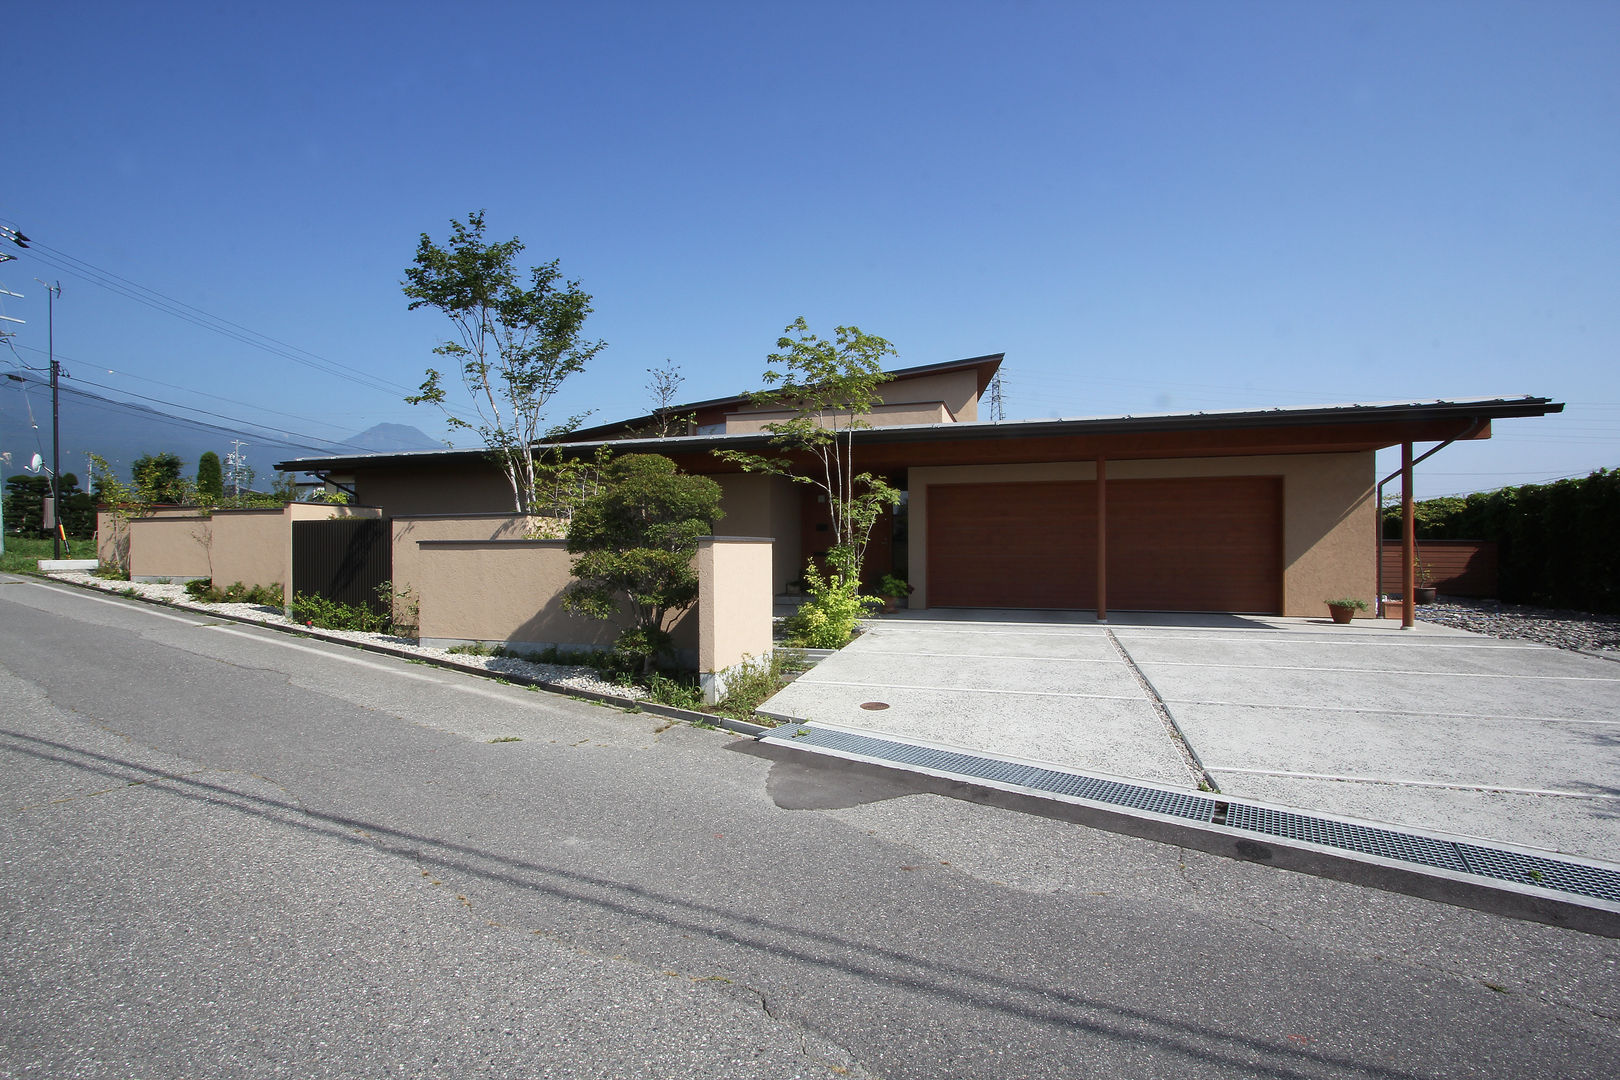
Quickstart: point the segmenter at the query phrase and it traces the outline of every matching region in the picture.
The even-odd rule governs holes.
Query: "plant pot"
[[[1346,605],[1329,605],[1330,613],[1334,622],[1338,624],[1347,624],[1351,622],[1357,609]]]
[[[1384,618],[1404,622],[1404,602],[1399,600],[1387,600],[1383,602]]]
[[[1437,588],[1431,586],[1425,587],[1421,586],[1414,589],[1415,597],[1415,603],[1420,604],[1430,604],[1435,602],[1437,595]]]
[[[883,602],[883,613],[890,614],[897,612],[897,602],[895,597],[885,596],[881,598]]]

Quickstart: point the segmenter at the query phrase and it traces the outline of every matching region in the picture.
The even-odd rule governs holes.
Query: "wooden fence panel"
[[[1417,555],[1428,568],[1433,584],[1441,594],[1470,597],[1498,597],[1498,549],[1495,541],[1437,540],[1420,540],[1417,544]],[[1401,542],[1385,540],[1382,549],[1382,587],[1385,595],[1397,595],[1401,587]]]

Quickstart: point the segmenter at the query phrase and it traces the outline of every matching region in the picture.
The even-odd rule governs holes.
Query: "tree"
[[[882,357],[898,355],[890,342],[852,327],[835,327],[836,339],[830,342],[814,335],[802,316],[786,328],[763,376],[768,389],[751,397],[756,405],[791,410],[791,418],[764,426],[771,434],[770,444],[785,455],[775,457],[739,451],[716,451],[717,455],[749,471],[777,475],[815,487],[827,497],[833,544],[827,555],[831,581],[857,582],[871,530],[883,509],[899,503],[899,492],[880,477],[854,470],[854,431],[871,426],[862,418],[882,401],[877,389],[889,379],[882,369]]]
[[[660,367],[646,369],[650,379],[646,386],[653,403],[652,420],[646,434],[660,439],[687,433],[695,419],[695,414],[674,414],[673,409],[675,399],[684,380],[679,366],[667,357]]]
[[[189,505],[195,501],[195,487],[181,475],[182,465],[180,458],[172,452],[142,455],[133,462],[132,470],[137,501],[146,504],[168,504]]]
[[[19,535],[38,536],[43,532],[43,506],[50,497],[50,482],[48,477],[18,474],[7,478],[4,511],[4,517],[7,530]]]
[[[631,454],[614,459],[602,473],[602,490],[579,505],[568,532],[568,551],[577,556],[571,569],[576,579],[562,601],[569,610],[606,621],[629,616],[631,623],[615,639],[618,652],[640,661],[643,673],[650,672],[657,657],[670,651],[672,637],[666,624],[670,614],[689,606],[697,597],[698,579],[692,564],[700,537],[711,534],[720,516],[721,488],[712,479],[679,473],[673,461],[660,455]]]
[[[196,485],[198,496],[205,504],[216,505],[223,499],[224,493],[223,473],[219,456],[214,451],[206,451],[200,457],[197,468]]]
[[[452,219],[448,248],[441,248],[424,232],[403,288],[411,310],[426,306],[438,309],[449,317],[459,340],[445,341],[433,351],[460,364],[462,380],[473,400],[475,419],[456,415],[448,406],[441,372],[429,367],[419,393],[405,398],[409,403],[438,405],[452,427],[476,431],[507,478],[518,514],[538,512],[534,452],[537,445],[574,427],[583,416],[546,428],[546,407],[568,376],[581,370],[606,344],[583,339],[583,325],[591,310],[591,297],[574,281],[563,281],[557,261],[530,268],[526,288],[513,263],[525,246],[517,239],[496,243],[484,242],[485,219],[481,211],[469,214],[465,223]]]

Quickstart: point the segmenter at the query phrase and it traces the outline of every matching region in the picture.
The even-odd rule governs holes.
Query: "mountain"
[[[60,385],[61,441],[61,469],[85,481],[88,452],[102,455],[122,478],[130,480],[133,460],[147,453],[172,452],[180,457],[189,476],[203,452],[211,450],[224,460],[233,450],[233,440],[241,440],[243,455],[262,488],[268,486],[275,462],[302,456],[325,456],[369,450],[430,449],[442,446],[420,431],[407,425],[381,424],[343,442],[314,440],[288,433],[281,436],[226,427],[171,414],[137,404],[112,400],[79,388],[66,379]],[[48,465],[51,459],[51,396],[49,382],[32,373],[7,373],[0,380],[0,451],[12,454],[4,470],[7,477],[21,471],[36,451]]]
[[[444,449],[444,445],[413,426],[387,423],[381,423],[374,426],[349,438],[346,443],[375,451],[384,452],[435,449]]]

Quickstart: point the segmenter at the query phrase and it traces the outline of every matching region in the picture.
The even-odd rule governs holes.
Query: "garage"
[[[1282,608],[1282,480],[1274,475],[1117,480],[1107,482],[1107,604],[1115,609],[1278,613]],[[1096,607],[1096,485],[1091,482],[1014,482],[932,485],[928,488],[927,558],[930,606],[1064,608]]]

